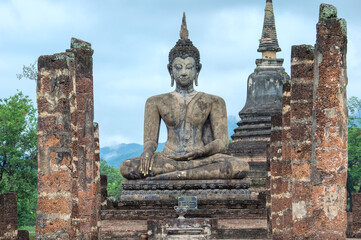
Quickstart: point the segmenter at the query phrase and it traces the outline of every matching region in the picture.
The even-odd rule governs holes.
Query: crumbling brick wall
[[[292,46],[290,102],[285,91],[283,96],[282,139],[280,147],[279,127],[272,127],[271,134],[279,137],[271,139],[271,147],[269,152],[271,177],[270,179],[272,230],[272,238],[277,239],[344,239],[347,225],[346,208],[347,143],[347,122],[346,89],[347,82],[346,67],[346,21],[337,18],[337,11],[335,7],[321,3],[319,20],[317,27],[317,37],[315,49],[309,45]],[[288,181],[288,176],[286,172],[280,173],[279,162],[285,165],[291,161],[292,182]],[[292,209],[292,215],[288,220],[288,224],[282,224],[280,215],[285,218],[285,209]],[[281,196],[289,196],[292,203],[289,208],[289,202],[284,200]],[[276,115],[272,117],[272,122],[279,121],[280,116]],[[285,84],[283,88],[288,89],[289,85]],[[287,234],[291,228],[291,237]],[[277,179],[282,175],[282,180]],[[272,146],[278,147],[272,150]]]
[[[18,231],[17,210],[17,200],[16,193],[14,192],[10,192],[8,193],[0,193],[0,239],[7,239],[5,240],[17,239]]]
[[[305,237],[309,237],[313,234],[312,207],[312,184],[311,179],[312,163],[312,124],[313,94],[314,48],[309,45],[301,45],[297,46],[292,46],[291,57],[291,98],[290,105],[291,143],[292,173],[292,198],[293,220],[293,235],[300,238]]]
[[[38,161],[39,165],[38,178],[38,194],[36,231],[38,238],[45,239],[55,238],[68,239],[97,239],[98,235],[97,220],[99,216],[98,209],[97,191],[100,190],[98,177],[99,166],[95,151],[94,132],[94,126],[92,60],[93,51],[89,43],[73,38],[71,42],[71,48],[64,53],[39,57],[38,64],[37,98],[38,108]]]
[[[17,197],[15,192],[11,192],[7,193],[0,193],[0,240],[29,240],[29,232],[26,230],[18,230],[18,226],[17,205]]]
[[[357,238],[361,238],[361,193],[353,193],[352,196],[353,200],[352,219],[351,228],[352,236]]]
[[[270,171],[271,175],[270,180],[271,208],[271,220],[270,224],[272,229],[272,237],[279,239],[287,239],[291,237],[292,225],[292,213],[291,182],[291,155],[290,132],[290,83],[283,84],[282,103],[283,103],[282,114],[272,116],[270,152],[271,156],[269,156],[270,162]]]
[[[317,34],[315,52],[314,100],[313,137],[314,156],[313,173],[313,186],[312,195],[314,224],[317,236],[321,239],[328,239],[344,238],[347,226],[346,205],[347,154],[347,121],[348,115],[346,103],[347,100],[346,95],[347,77],[346,72],[346,48],[347,44],[346,27],[346,23],[344,19],[337,19],[337,9],[330,5],[322,4],[320,8],[320,17],[317,26]]]

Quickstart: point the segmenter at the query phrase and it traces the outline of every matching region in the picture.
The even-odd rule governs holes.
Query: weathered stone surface
[[[346,88],[347,83],[346,64],[347,41],[346,30],[346,23],[344,19],[338,19],[334,7],[326,4],[321,4],[320,11],[320,17],[317,27],[317,36],[315,50],[314,103],[314,117],[313,121],[314,129],[313,133],[314,139],[314,171],[313,176],[315,176],[312,196],[313,202],[313,214],[316,238],[332,238],[345,239],[345,234],[347,225],[346,208],[346,191],[347,153],[347,123]]]
[[[276,59],[276,52],[281,51],[278,45],[277,35],[276,31],[272,1],[267,1],[266,3],[263,28],[258,51],[262,53],[262,59],[257,59],[256,62],[257,67],[254,72],[249,76],[247,84],[247,99],[245,105],[239,114],[241,121],[237,123],[239,127],[234,130],[235,132],[232,136],[233,141],[229,145],[227,153],[235,156],[239,156],[249,162],[255,161],[254,155],[257,155],[257,161],[266,162],[266,148],[270,141],[271,123],[271,116],[277,113],[281,113],[282,103],[282,85],[290,79],[282,66],[283,59]],[[266,191],[264,184],[263,189],[259,188],[259,191]]]
[[[18,231],[17,210],[17,200],[16,193],[14,192],[10,192],[8,193],[0,193],[0,239],[3,240],[16,240],[18,235]]]
[[[296,238],[310,237],[313,233],[312,202],[312,185],[311,181],[312,169],[312,119],[313,97],[313,90],[314,48],[309,45],[292,46],[291,57],[291,99],[290,103],[291,123],[290,127],[291,131],[291,141],[292,149],[291,153],[292,163],[292,206],[293,236]]]
[[[320,19],[317,25],[317,40],[315,48],[308,45],[292,46],[291,73],[292,77],[289,94],[285,93],[286,86],[284,86],[283,113],[283,119],[276,115],[272,119],[271,144],[268,153],[268,157],[270,161],[271,220],[269,224],[272,226],[272,239],[345,239],[346,223],[346,192],[345,188],[347,165],[347,123],[346,90],[347,80],[345,59],[346,55],[346,25],[344,20],[337,19],[335,7],[323,3],[320,8]],[[291,171],[287,170],[288,164],[279,164],[279,162],[291,162]],[[292,180],[287,185],[287,176],[291,172]],[[288,220],[284,221],[285,216],[291,216]]]
[[[206,239],[215,238],[217,235],[217,219],[192,218],[193,219],[175,219],[153,220],[148,220],[147,224],[148,226],[148,239],[152,240],[163,239],[173,239],[173,237],[177,237],[180,239]],[[193,236],[197,234],[197,238],[192,238],[192,234]]]
[[[361,238],[361,193],[352,193],[353,203],[351,227],[352,236],[357,238]]]
[[[93,117],[92,57],[93,51],[89,43],[73,38],[70,49],[63,53],[39,57],[38,66],[39,75],[37,83],[38,123],[38,159],[39,163],[38,180],[38,200],[36,232],[39,238],[50,239],[56,238],[67,239],[81,238],[86,239],[98,239],[97,219],[99,218],[100,200],[99,151],[99,142],[95,150]],[[99,141],[98,134],[95,138]]]
[[[256,238],[259,236],[265,236],[266,230],[266,218],[264,212],[264,200],[255,198],[251,200],[229,199],[200,200],[198,202],[198,210],[188,211],[185,217],[188,219],[200,218],[205,219],[217,219],[219,223],[217,225],[217,238],[239,238],[242,236]],[[115,239],[139,239],[142,234],[149,234],[147,221],[151,220],[156,222],[169,221],[178,217],[174,209],[177,204],[177,199],[159,199],[157,200],[149,200],[127,201],[112,202],[108,201],[108,206],[102,210],[101,235],[104,239],[112,237]]]
[[[72,210],[71,188],[72,182],[72,163],[71,111],[71,105],[74,104],[75,96],[75,88],[72,77],[74,73],[74,55],[70,53],[63,53],[50,56],[43,56],[39,57],[38,66],[39,77],[37,83],[38,114],[39,119],[38,124],[38,160],[39,164],[38,173],[38,187],[37,220],[36,231],[41,238],[62,237],[67,236],[68,238],[72,235],[70,217]]]
[[[222,98],[194,90],[193,84],[198,85],[198,78],[201,68],[199,51],[188,38],[186,33],[187,29],[184,14],[181,30],[181,37],[170,51],[168,68],[172,81],[172,85],[176,82],[175,91],[151,97],[146,101],[144,123],[144,150],[140,157],[130,159],[123,162],[120,168],[121,175],[130,180],[145,178],[149,180],[200,180],[223,179],[240,179],[245,178],[249,170],[249,164],[241,159],[221,153],[227,148],[228,142],[227,116],[225,103]],[[166,145],[161,153],[155,153],[158,144],[159,130],[161,120],[166,124],[168,135]]]

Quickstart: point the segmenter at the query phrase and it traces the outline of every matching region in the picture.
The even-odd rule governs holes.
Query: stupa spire
[[[181,24],[180,34],[180,38],[185,40],[188,39],[189,34],[188,31],[186,21],[186,17],[185,12],[183,12],[182,25]]]
[[[278,44],[274,14],[273,9],[273,5],[272,0],[266,0],[266,5],[265,9],[264,22],[261,39],[259,45],[258,52],[262,52],[262,58],[276,58],[276,52],[282,51]]]

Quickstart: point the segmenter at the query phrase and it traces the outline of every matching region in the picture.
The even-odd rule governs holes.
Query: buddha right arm
[[[143,152],[141,156],[141,169],[142,173],[147,177],[149,170],[151,170],[152,163],[152,159],[153,155],[157,148],[159,135],[160,121],[160,116],[156,102],[154,97],[150,97],[147,101],[145,106],[144,125],[144,145]]]

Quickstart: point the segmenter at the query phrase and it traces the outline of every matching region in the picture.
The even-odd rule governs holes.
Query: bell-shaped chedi
[[[262,58],[256,60],[257,67],[248,79],[247,90],[247,99],[245,105],[239,114],[241,121],[237,123],[239,127],[234,130],[235,132],[232,136],[233,141],[229,146],[229,150],[233,155],[244,154],[254,154],[258,155],[257,160],[265,161],[265,151],[270,139],[271,119],[271,115],[281,112],[282,104],[282,87],[285,82],[289,81],[290,77],[282,66],[284,60],[276,57],[276,53],[281,50],[278,44],[272,0],[267,0],[266,5],[264,19],[264,23],[258,51],[262,53]]]

